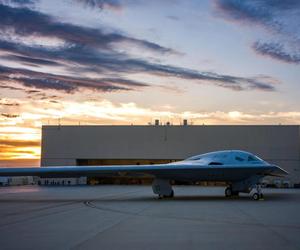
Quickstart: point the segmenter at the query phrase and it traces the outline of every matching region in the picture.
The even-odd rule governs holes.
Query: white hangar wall
[[[241,125],[218,125],[210,126],[204,125],[172,126],[148,126],[43,126],[42,131],[42,147],[41,166],[76,165],[79,159],[97,160],[106,159],[124,160],[129,159],[152,160],[177,160],[184,159],[190,156],[216,150],[235,149],[239,149],[249,151],[272,163],[276,164],[286,169],[290,174],[287,179],[294,183],[300,183],[300,126],[296,125],[253,125],[249,126]]]

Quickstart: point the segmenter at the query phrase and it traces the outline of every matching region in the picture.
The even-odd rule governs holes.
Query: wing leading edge
[[[277,166],[271,165],[251,165],[247,166],[227,165],[216,166],[193,164],[182,162],[180,163],[176,163],[152,165],[135,165],[99,166],[71,166],[49,167],[23,168],[0,168],[0,176],[35,176],[53,178],[82,177],[81,176],[103,177],[126,176],[132,177],[147,176],[177,180],[225,180],[240,180],[252,175],[260,175],[264,176],[268,175],[275,176],[282,176],[288,173]]]

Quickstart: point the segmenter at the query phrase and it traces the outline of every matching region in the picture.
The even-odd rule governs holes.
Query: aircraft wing
[[[66,166],[44,167],[16,168],[0,168],[0,176],[34,176],[54,178],[57,177],[69,177],[92,176],[99,177],[127,175],[134,176],[138,176],[147,174],[151,175],[155,175],[159,172],[169,171],[173,169],[171,165],[165,164],[161,164],[159,165],[132,165],[100,166]]]
[[[105,177],[124,176],[137,177],[146,175],[161,178],[177,180],[214,180],[212,179],[221,180],[221,179],[228,180],[238,180],[246,178],[252,175],[260,175],[264,176],[268,175],[275,176],[283,176],[287,174],[287,172],[275,165],[247,166],[225,165],[216,166],[208,165],[189,164],[184,162],[176,163],[150,165],[127,165],[105,166],[70,166],[48,167],[18,168],[0,168],[0,176],[34,176],[54,178],[60,178],[87,176],[98,177]]]

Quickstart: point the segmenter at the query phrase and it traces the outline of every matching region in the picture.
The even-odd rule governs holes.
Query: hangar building
[[[300,183],[300,125],[186,125],[164,125],[122,126],[42,126],[42,141],[41,166],[84,165],[148,164],[163,163],[184,159],[191,156],[217,150],[238,149],[252,152],[270,163],[276,164],[287,170],[290,174],[284,181],[291,185]]]

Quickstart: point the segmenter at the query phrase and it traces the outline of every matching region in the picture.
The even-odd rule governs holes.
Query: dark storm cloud
[[[217,8],[219,14],[227,19],[243,24],[261,26],[267,30],[274,41],[264,42],[256,41],[252,47],[256,53],[284,62],[291,63],[299,63],[300,43],[300,0],[263,0],[265,1],[257,0],[246,0],[242,1],[236,0],[215,0]]]
[[[271,43],[255,42],[253,45],[253,49],[258,53],[262,55],[265,55],[275,59],[283,61],[289,63],[295,63],[299,64],[300,62],[300,52],[299,50],[299,54],[294,54],[296,53],[291,54],[286,51],[283,45],[284,44],[276,43]]]
[[[148,85],[125,79],[119,79],[115,78],[111,79],[97,79],[81,78],[73,77],[62,75],[58,75],[46,73],[37,72],[29,70],[16,68],[11,68],[0,66],[0,79],[6,83],[18,83],[24,86],[28,87],[32,87],[40,89],[52,89],[69,93],[73,92],[79,88],[83,88],[92,89],[105,92],[109,91],[126,90],[132,90],[138,87],[144,87],[148,86]],[[8,88],[11,86],[0,85],[0,87]]]
[[[62,23],[57,21],[51,16],[26,8],[14,8],[4,5],[0,5],[0,28],[2,32],[12,32],[20,36],[26,36],[31,35],[39,37],[56,37],[70,44],[80,44],[86,46],[94,47],[102,49],[111,49],[115,43],[127,42],[156,52],[163,53],[177,53],[173,50],[145,40],[137,39],[117,33],[107,33],[100,29],[91,28],[79,26],[67,23]]]

